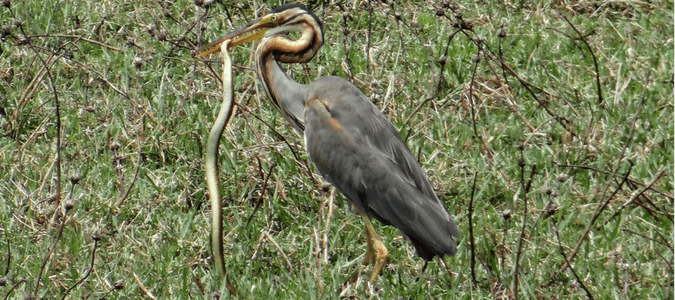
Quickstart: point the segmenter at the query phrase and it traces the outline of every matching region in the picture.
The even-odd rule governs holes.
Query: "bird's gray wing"
[[[423,258],[428,259],[439,253],[453,254],[456,250],[456,243],[451,239],[461,237],[457,226],[437,198],[418,163],[403,142],[398,133],[381,112],[354,86],[340,78],[328,78],[315,81],[305,108],[306,146],[309,156],[323,176],[356,204],[361,210],[386,224],[397,227],[409,236]]]
[[[367,101],[363,108],[365,110],[370,109],[371,113],[374,117],[368,120],[364,124],[365,135],[372,147],[388,157],[393,163],[403,174],[406,180],[410,180],[423,195],[440,203],[438,198],[416,158],[411,152],[402,139],[399,133],[380,111],[378,108],[369,101]]]
[[[339,77],[323,77],[315,82],[314,86],[321,86],[319,90],[327,91],[323,94],[331,94],[334,107],[333,111],[340,109],[344,113],[336,114],[335,118],[351,130],[353,134],[357,134],[364,139],[361,142],[380,152],[391,160],[396,168],[402,172],[404,180],[409,181],[417,187],[421,193],[434,200],[440,202],[418,161],[408,148],[398,132],[391,123],[371,101],[352,84]],[[325,81],[331,81],[330,85],[321,83]],[[338,81],[342,84],[333,84]]]

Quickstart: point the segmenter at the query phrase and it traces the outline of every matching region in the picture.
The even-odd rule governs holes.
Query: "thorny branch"
[[[16,288],[18,288],[18,286],[24,283],[26,283],[26,279],[23,279],[13,285],[11,289],[9,290],[4,299],[6,300],[10,298],[9,297]]]
[[[636,184],[661,195],[671,200],[675,200],[674,196],[666,193],[650,185],[646,185],[643,183],[629,178],[628,181],[632,184]],[[612,174],[611,172],[591,167],[588,166],[578,165],[563,164],[554,161],[554,164],[559,167],[574,168],[584,169],[593,171],[599,173],[608,174]]]
[[[408,124],[412,117],[416,115],[423,106],[428,102],[434,99],[441,90],[441,84],[443,80],[444,69],[447,61],[447,55],[449,48],[451,42],[454,37],[459,31],[456,31],[448,36],[448,41],[446,45],[445,52],[439,59],[439,62],[441,66],[438,77],[439,79],[437,83],[433,93],[426,98],[417,106],[405,120],[403,123]]]
[[[437,12],[449,19],[454,27],[455,27],[474,43],[478,47],[485,57],[493,61],[498,62],[504,73],[504,71],[514,77],[528,92],[532,97],[546,112],[550,116],[555,120],[571,135],[576,135],[571,121],[564,117],[559,116],[549,108],[547,103],[538,97],[534,90],[534,89],[543,90],[528,82],[520,76],[504,61],[502,56],[494,53],[489,46],[481,42],[482,40],[473,30],[472,25],[465,21],[462,17],[461,13],[455,12],[456,20],[442,12]]]
[[[574,259],[579,250],[581,245],[588,235],[593,225],[598,218],[602,212],[613,198],[621,189],[624,183],[626,182],[631,170],[633,166],[633,162],[629,160],[629,169],[623,179],[619,185],[615,190],[598,208],[587,225],[582,234],[578,240],[569,258],[570,260]],[[566,265],[556,272],[558,273],[562,272],[567,268],[567,265]]]
[[[589,299],[594,300],[593,296],[582,280],[571,265],[571,264],[564,252],[564,251],[559,235],[559,231],[557,226],[558,225],[554,223],[554,227],[555,233],[559,248],[560,253],[563,257],[568,267],[573,274],[575,278],[582,288],[586,293]]]
[[[95,257],[96,252],[100,238],[96,232],[94,238],[93,236],[94,242],[94,246],[92,252],[92,257],[90,265],[90,267],[85,274],[79,281],[74,284],[67,290],[66,291],[61,299],[63,300],[66,299],[67,295],[76,287],[85,281],[91,273],[94,267]]]
[[[603,106],[603,100],[601,84],[600,77],[599,69],[597,59],[592,49],[583,34],[575,27],[573,23],[569,21],[565,15],[562,15],[563,19],[570,25],[579,36],[579,37],[586,46],[590,52],[592,56],[595,68],[595,75],[597,88],[598,98],[598,104]]]
[[[475,242],[473,228],[473,222],[472,218],[473,212],[474,194],[476,186],[477,176],[478,172],[475,172],[474,175],[472,188],[470,201],[468,210],[469,230],[470,238],[471,260],[470,264],[471,266],[471,276],[473,281],[477,283],[475,272],[475,265],[476,261],[475,256]]]
[[[635,123],[637,120],[641,110],[649,80],[649,76],[648,74],[645,85],[643,88],[639,103],[637,105],[636,111],[630,124],[630,131],[625,144],[617,160],[616,166],[612,173],[608,182],[604,189],[600,199],[605,199],[603,203],[597,208],[591,220],[578,240],[570,256],[570,260],[574,259],[583,242],[586,238],[591,229],[592,226],[605,208],[628,179],[634,164],[631,160],[628,160],[629,164],[629,168],[622,181],[612,194],[606,200],[604,197],[617,173],[621,165],[621,161],[624,159],[626,150],[629,148],[632,141],[635,129]],[[564,265],[557,273],[563,272],[566,268]]]
[[[527,199],[529,191],[530,193],[531,186],[534,176],[536,173],[536,165],[533,164],[532,167],[529,180],[525,183],[525,162],[523,153],[524,145],[519,145],[521,156],[519,163],[521,171],[520,173],[521,189],[523,204],[523,221],[520,237],[516,254],[514,276],[514,282],[513,287],[514,295],[514,299],[518,300],[518,289],[519,267],[520,255],[521,257],[524,242],[527,223],[528,204]]]
[[[6,280],[8,273],[9,275],[9,271],[11,264],[11,252],[10,241],[6,227],[5,230],[4,228],[7,245],[7,265],[6,269],[4,273],[4,279]]]

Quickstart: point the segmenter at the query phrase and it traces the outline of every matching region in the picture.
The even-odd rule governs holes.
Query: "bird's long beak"
[[[261,17],[254,20],[239,29],[225,35],[199,49],[196,57],[203,57],[222,51],[220,46],[226,39],[231,41],[228,46],[228,49],[241,44],[252,41],[262,39],[268,30],[279,25],[276,24],[277,16],[272,14]]]

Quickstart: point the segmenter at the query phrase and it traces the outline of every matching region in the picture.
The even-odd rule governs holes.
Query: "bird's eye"
[[[271,17],[271,21],[274,22],[276,22],[278,20],[278,16],[275,15]]]

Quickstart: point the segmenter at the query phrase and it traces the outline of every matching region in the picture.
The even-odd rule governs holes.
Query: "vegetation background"
[[[286,66],[299,82],[309,82],[318,76],[337,75],[352,81],[383,110],[415,153],[445,205],[464,233],[457,256],[447,257],[453,276],[434,260],[422,274],[423,262],[395,228],[378,226],[392,255],[375,289],[367,289],[363,279],[347,282],[354,272],[366,269],[359,263],[366,248],[362,223],[337,193],[333,210],[328,209],[330,192],[307,158],[301,140],[265,97],[254,76],[254,44],[233,49],[237,111],[221,143],[220,174],[225,206],[225,244],[228,272],[240,298],[281,299],[381,298],[386,299],[503,299],[520,298],[673,299],[673,1],[491,1],[337,0],[306,2],[324,23],[326,45],[309,64]],[[78,0],[70,1],[2,0],[0,10],[0,223],[0,295],[6,299],[191,299],[232,297],[213,274],[209,240],[210,208],[205,190],[203,160],[205,138],[220,104],[219,58],[193,59],[194,49],[279,5],[279,1],[169,0],[148,1]]]

